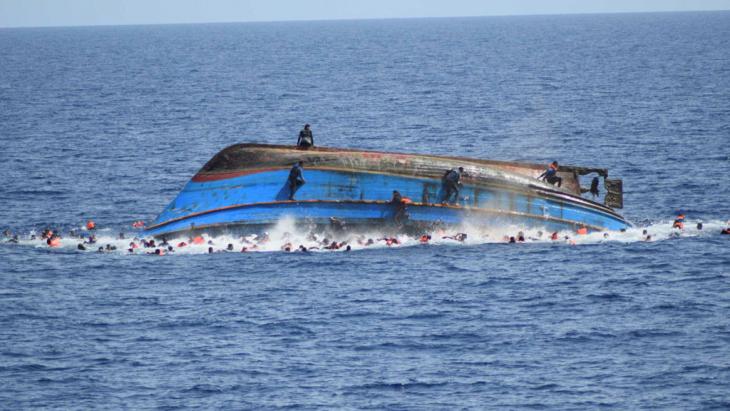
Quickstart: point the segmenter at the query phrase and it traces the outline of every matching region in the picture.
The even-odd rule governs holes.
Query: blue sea
[[[0,29],[0,227],[20,236],[17,245],[2,237],[0,251],[0,409],[439,409],[730,409],[730,236],[719,235],[730,217],[730,12],[706,12],[187,25]],[[400,246],[359,247],[351,252],[282,253],[276,238],[264,252],[207,254],[204,247],[161,257],[128,252],[118,233],[133,237],[132,221],[152,221],[197,170],[220,149],[240,141],[292,145],[304,122],[312,124],[316,145],[603,167],[624,183],[624,215],[636,226],[624,233],[591,235],[575,242],[532,241],[508,245],[501,238],[521,227],[506,227],[497,235],[421,245],[406,238]],[[100,244],[119,244],[118,252],[77,251],[69,230],[81,230],[87,219],[95,220]],[[29,237],[49,226],[64,234],[64,246],[55,249]],[[687,215],[683,232],[670,228],[676,213]],[[235,240],[212,238],[216,248]]]

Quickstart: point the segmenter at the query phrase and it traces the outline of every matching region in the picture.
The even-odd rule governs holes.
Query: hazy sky
[[[505,0],[501,1],[481,0],[0,0],[0,27],[136,24],[173,23],[341,19],[506,15],[658,11],[713,10],[730,10],[730,0]]]

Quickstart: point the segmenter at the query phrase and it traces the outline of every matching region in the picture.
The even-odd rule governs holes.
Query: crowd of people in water
[[[271,251],[269,234],[265,232],[261,235],[253,234],[241,237],[237,243],[217,244],[213,238],[206,239],[201,235],[189,236],[187,240],[170,242],[164,237],[158,240],[133,236],[126,247],[129,254],[141,254],[165,255],[190,246],[207,246],[208,253],[223,252],[248,252],[262,250]],[[347,230],[345,222],[333,217],[330,221],[331,231],[346,239],[340,241],[322,234],[309,233],[304,244],[297,244],[290,233],[283,233],[283,244],[278,248],[284,252],[307,252],[319,250],[351,252],[354,245],[363,248],[378,245],[390,247],[401,245],[402,240],[394,236],[386,236],[370,238],[362,234],[341,235]],[[564,232],[545,233],[539,230],[531,236],[526,236],[522,230],[515,235],[506,235],[501,238],[504,243],[523,243],[533,241],[563,241],[569,244],[576,244],[576,238],[590,234],[590,228],[580,224],[575,230],[572,237]],[[88,220],[82,229],[74,229],[67,234],[67,238],[76,242],[76,249],[80,251],[95,250],[100,253],[117,251],[117,246],[112,244],[99,245],[95,234],[97,227],[94,221]],[[446,171],[442,177],[442,204],[452,204],[458,201],[462,178],[466,174],[461,166]],[[404,223],[409,217],[407,209],[408,204],[413,203],[411,199],[394,190],[390,202],[395,208],[393,220],[396,228],[402,228]],[[459,232],[450,235],[442,228],[432,227],[431,234],[420,234],[414,239],[421,244],[428,244],[433,242],[435,233],[437,239],[464,243],[468,237],[467,233]],[[306,183],[303,174],[304,161],[298,161],[291,169],[288,178],[289,200],[293,200],[297,190]],[[62,236],[58,231],[47,227],[38,235],[31,233],[28,240],[44,242],[49,248],[62,247]],[[558,175],[559,165],[555,160],[538,178],[561,188],[562,180]],[[306,124],[299,134],[297,146],[303,150],[315,146],[310,124]],[[672,224],[673,231],[672,236],[678,236],[681,231],[685,229],[685,215],[679,212]],[[20,237],[9,230],[5,230],[2,235],[7,243],[20,243]],[[642,233],[642,241],[653,241],[652,235],[645,228]],[[144,229],[145,225],[143,221],[135,221],[131,225],[134,230]],[[594,179],[590,191],[594,196],[598,194],[597,179]],[[721,230],[721,234],[730,236],[730,220],[727,227]],[[695,228],[699,231],[703,230],[703,222],[698,222]],[[117,240],[126,240],[125,233],[119,233]],[[602,232],[603,239],[609,239],[609,232]]]
[[[444,228],[437,228],[428,233],[407,236],[401,235],[368,236],[364,234],[349,231],[345,222],[332,217],[330,221],[330,229],[322,233],[309,232],[304,239],[296,241],[295,236],[286,231],[277,241],[281,246],[272,247],[270,234],[266,232],[241,236],[233,242],[226,236],[227,242],[201,234],[192,235],[172,241],[164,237],[158,239],[135,236],[128,238],[121,232],[117,235],[115,243],[98,244],[96,223],[90,220],[81,228],[71,230],[63,236],[56,230],[47,227],[38,234],[31,232],[25,239],[54,249],[73,241],[78,251],[95,251],[101,253],[120,251],[117,244],[123,239],[128,254],[147,254],[160,256],[173,253],[189,247],[206,248],[208,253],[229,252],[279,251],[286,252],[339,251],[349,252],[356,248],[361,249],[376,246],[396,247],[405,243],[429,244],[435,241],[465,243],[469,237],[467,233],[457,232],[451,234]],[[547,233],[539,230],[528,235],[523,231],[519,231],[514,235],[503,235],[501,242],[513,244],[532,242],[562,242],[573,245],[583,236],[590,234],[591,230],[585,226],[578,226],[571,234],[564,231]],[[679,213],[672,223],[670,237],[678,237],[686,227],[685,214]],[[21,237],[7,228],[3,233],[4,243],[20,243]],[[655,240],[648,229],[643,229],[641,239],[648,242]],[[133,229],[138,230],[144,228],[144,223],[136,220],[132,225]],[[720,232],[723,235],[730,235],[730,220]],[[704,224],[700,221],[694,226],[697,231],[704,230]],[[611,235],[610,231],[601,234],[603,240],[608,240]],[[398,200],[396,191],[393,198]]]

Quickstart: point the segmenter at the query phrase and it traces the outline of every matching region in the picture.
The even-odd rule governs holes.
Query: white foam
[[[395,248],[422,245],[420,238],[401,234],[397,235],[398,244],[387,245],[383,238],[385,233],[377,231],[344,232],[337,234],[316,232],[299,228],[293,218],[284,218],[268,231],[268,241],[264,240],[264,233],[252,234],[243,237],[235,235],[202,235],[204,242],[194,245],[189,237],[178,237],[168,241],[175,251],[169,254],[166,247],[162,247],[159,240],[155,240],[157,247],[163,249],[166,255],[206,254],[212,246],[214,252],[225,252],[229,243],[233,246],[233,252],[241,252],[244,246],[248,252],[283,252],[287,244],[295,253],[301,244],[312,252],[324,252],[343,251],[347,244],[354,250],[377,248]],[[436,246],[449,245],[475,245],[489,243],[505,243],[512,237],[518,238],[518,233],[523,232],[527,244],[555,244],[578,245],[608,243],[654,242],[685,238],[719,235],[720,231],[727,226],[725,222],[719,220],[703,222],[704,227],[701,231],[696,228],[698,220],[687,220],[683,231],[672,227],[673,220],[665,220],[645,226],[631,227],[625,231],[592,232],[585,235],[578,235],[572,231],[559,231],[557,242],[550,239],[552,232],[544,229],[525,229],[515,226],[506,226],[483,228],[467,225],[432,232],[429,244]],[[16,245],[3,238],[2,245],[33,247],[58,251],[98,252],[99,246],[107,253],[136,255],[154,253],[156,248],[144,248],[141,239],[135,240],[129,236],[123,239],[118,238],[110,228],[101,228],[95,231],[96,244],[84,244],[85,250],[77,250],[77,245],[83,243],[84,239],[65,236],[61,238],[59,247],[51,248],[34,231],[20,237]],[[323,242],[325,238],[330,242],[347,243],[337,250],[325,250]],[[464,233],[468,236],[463,242],[444,237],[452,236],[458,233]],[[132,252],[128,251],[132,242],[138,245]],[[113,251],[106,251],[106,245],[116,247]],[[372,238],[374,244],[368,245],[363,243]],[[188,243],[183,247],[177,247],[180,242]],[[83,229],[83,236],[88,236],[89,232]],[[30,241],[31,234],[39,237]]]

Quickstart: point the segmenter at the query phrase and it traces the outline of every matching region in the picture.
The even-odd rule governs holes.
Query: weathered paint
[[[440,177],[448,164],[442,157],[435,164],[418,156],[383,153],[363,153],[359,159],[350,151],[345,159],[338,158],[336,152],[326,151],[330,158],[316,160],[313,152],[287,149],[283,160],[277,150],[267,151],[255,146],[254,161],[246,162],[246,156],[228,157],[217,167],[212,159],[164,210],[149,229],[148,234],[157,235],[197,228],[243,224],[270,224],[285,216],[325,223],[331,216],[353,223],[368,223],[392,220],[393,206],[387,203],[395,189],[416,203],[408,207],[411,222],[441,222],[455,224],[466,220],[475,224],[509,223],[524,226],[571,228],[581,223],[595,228],[617,230],[629,224],[611,209],[573,195],[567,190],[558,190],[530,179],[517,179],[504,170],[495,171],[463,161],[452,166],[464,165],[471,176],[465,179],[458,204],[452,207],[435,206],[442,197]],[[296,202],[287,201],[289,165],[298,159],[291,157],[292,153],[305,157],[304,177],[307,182],[296,194]],[[378,168],[369,169],[371,160],[378,161]],[[342,168],[349,163],[351,168]],[[288,163],[283,167],[277,163]]]

